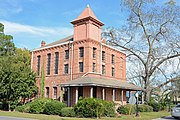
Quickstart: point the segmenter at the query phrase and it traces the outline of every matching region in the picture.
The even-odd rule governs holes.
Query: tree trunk
[[[10,106],[10,102],[8,102],[8,109],[10,113],[11,111]]]

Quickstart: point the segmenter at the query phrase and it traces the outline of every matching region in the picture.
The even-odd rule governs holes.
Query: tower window
[[[64,67],[64,73],[67,74],[68,74],[68,64],[65,64]]]
[[[46,97],[49,98],[49,87],[46,87]],[[42,94],[43,94],[43,93],[42,92]]]
[[[111,58],[112,56],[112,64],[114,64],[114,55],[112,54]]]
[[[92,72],[96,72],[96,63],[93,63],[92,70]]]
[[[79,57],[84,57],[84,47],[80,47],[79,50]]]
[[[102,61],[105,61],[105,51],[102,51]]]
[[[65,50],[65,58],[66,60],[69,59],[69,50]]]
[[[105,74],[105,65],[102,65],[102,74]]]
[[[112,68],[112,76],[114,76],[114,71],[115,73],[113,66]]]
[[[96,58],[96,49],[97,48],[93,47],[93,58]]]
[[[83,72],[83,62],[79,62],[79,72]]]

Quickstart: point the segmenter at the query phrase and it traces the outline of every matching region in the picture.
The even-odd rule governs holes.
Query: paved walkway
[[[176,120],[178,119],[174,119],[174,118],[170,116],[166,116],[166,117],[154,119],[152,120]],[[179,120],[180,120],[180,119],[179,118]]]
[[[0,120],[34,120],[32,119],[24,118],[12,117],[4,116],[0,116]]]

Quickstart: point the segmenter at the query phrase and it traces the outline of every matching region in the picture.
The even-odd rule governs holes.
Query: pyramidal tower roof
[[[87,5],[87,6],[83,12],[74,20],[70,23],[73,23],[80,20],[87,18],[91,18],[95,20],[104,25],[103,23],[99,21],[91,9],[89,5]]]
[[[91,9],[89,5],[88,4],[84,11],[80,14],[76,20],[85,18],[90,16],[91,17],[98,20],[97,18]]]

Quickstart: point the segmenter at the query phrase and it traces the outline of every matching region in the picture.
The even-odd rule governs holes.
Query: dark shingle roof
[[[45,48],[51,47],[52,45],[52,47],[58,45],[58,44],[62,44],[68,42],[69,41],[73,41],[73,35],[72,35],[70,36],[69,36],[65,38],[59,40],[46,45],[45,46],[34,49],[33,51]]]
[[[72,86],[94,86],[105,87],[118,88],[132,90],[144,90],[143,88],[136,86],[132,84],[127,83],[119,80],[113,79],[104,78],[90,77],[86,76],[88,77],[81,77],[71,81],[68,81],[64,83],[63,83],[59,85],[63,87]]]

